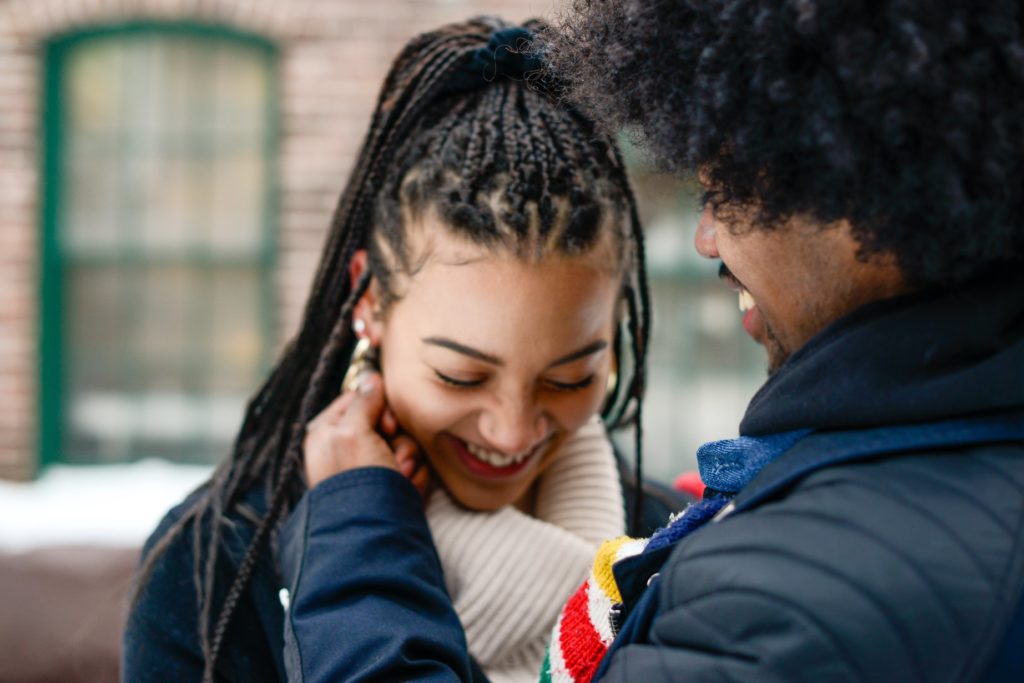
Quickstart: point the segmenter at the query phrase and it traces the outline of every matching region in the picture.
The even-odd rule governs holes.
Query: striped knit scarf
[[[808,434],[811,430],[799,430],[763,437],[744,437],[707,443],[698,449],[697,458],[702,481],[717,494],[690,505],[647,539],[617,538],[603,543],[595,558],[590,575],[565,605],[555,626],[541,672],[540,683],[587,683],[591,681],[614,637],[611,618],[613,610],[621,608],[622,598],[611,570],[615,563],[627,557],[656,550],[675,543],[707,522],[768,464]]]

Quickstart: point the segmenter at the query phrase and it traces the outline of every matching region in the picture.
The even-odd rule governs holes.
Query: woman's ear
[[[383,322],[380,315],[378,285],[375,279],[371,279],[369,286],[357,302],[353,314],[353,324],[358,327],[358,321],[362,321],[362,333],[357,333],[361,337],[369,337],[372,346],[378,346],[383,333]],[[356,251],[349,264],[349,272],[352,290],[356,288],[367,269],[368,258],[367,251],[365,249]]]

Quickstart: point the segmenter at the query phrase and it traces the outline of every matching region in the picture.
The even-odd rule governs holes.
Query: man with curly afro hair
[[[601,546],[590,578],[562,609],[541,675],[543,682],[688,683],[692,682],[1024,682],[1024,4],[1019,0],[579,0],[544,47],[555,72],[575,85],[570,97],[613,129],[627,125],[668,170],[695,175],[705,188],[705,208],[696,231],[696,251],[719,262],[723,281],[737,291],[745,330],[766,348],[770,378],[752,399],[735,438],[705,444],[697,453],[706,494],[648,539],[617,539]],[[401,646],[401,680],[476,680],[454,612],[447,618],[388,624],[388,637]],[[426,604],[404,581],[399,605]],[[508,586],[511,595],[537,595],[538,586]],[[338,656],[336,646],[302,656]]]
[[[616,638],[594,672],[574,652],[586,638],[577,622],[562,621],[552,651],[550,679],[656,683],[663,681],[1024,681],[1024,101],[1024,7],[1019,0],[944,2],[936,0],[576,0],[549,52],[555,69],[572,77],[575,99],[613,128],[627,125],[665,169],[698,177],[706,194],[694,246],[703,257],[719,260],[722,280],[738,292],[743,328],[766,348],[770,377],[750,403],[736,439],[708,444],[698,454],[706,498],[652,538],[641,555],[617,562],[614,572],[621,599],[609,621]]]

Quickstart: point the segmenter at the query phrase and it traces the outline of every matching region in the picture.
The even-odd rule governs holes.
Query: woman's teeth
[[[476,458],[496,468],[510,467],[523,461],[534,451],[534,448],[517,455],[508,455],[487,450],[468,442],[464,442],[470,454]]]
[[[740,289],[738,295],[738,302],[740,311],[745,312],[755,307],[756,303],[751,294],[745,289]]]

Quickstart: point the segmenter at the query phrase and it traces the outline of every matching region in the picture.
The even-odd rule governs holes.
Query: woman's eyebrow
[[[587,345],[582,348],[567,355],[553,362],[549,367],[554,367],[570,363],[574,361],[602,350],[608,346],[608,342],[604,340],[598,340]]]
[[[464,345],[452,340],[441,337],[429,337],[421,339],[423,342],[429,344],[445,348],[472,358],[498,366],[503,366],[503,361],[495,356]]]
[[[440,337],[429,337],[421,339],[424,343],[438,346],[499,367],[504,365],[503,361],[495,356],[462,344],[451,339]],[[580,349],[558,359],[549,365],[549,368],[567,364],[602,350],[608,346],[608,342],[604,340],[597,340]]]

